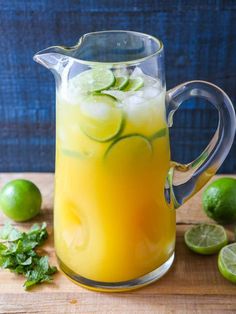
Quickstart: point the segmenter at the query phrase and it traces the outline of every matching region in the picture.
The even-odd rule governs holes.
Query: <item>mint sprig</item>
[[[26,280],[24,284],[25,289],[28,289],[33,286],[39,283],[46,282],[50,282],[53,278],[53,274],[57,272],[57,268],[54,266],[50,266],[48,259],[48,256],[41,256],[36,252],[37,247],[42,245],[48,237],[47,226],[45,222],[41,226],[37,224],[33,225],[31,229],[27,232],[22,232],[15,228],[11,224],[7,223],[0,231],[0,267],[25,276]]]

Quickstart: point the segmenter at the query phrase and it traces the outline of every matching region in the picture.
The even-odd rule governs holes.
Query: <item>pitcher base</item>
[[[119,292],[133,290],[143,287],[154,282],[163,276],[169,270],[173,263],[175,254],[173,253],[167,261],[162,265],[153,271],[141,277],[127,281],[117,282],[101,282],[88,279],[81,276],[75,273],[70,269],[58,258],[59,267],[65,274],[70,279],[75,283],[81,286],[90,290],[106,292]]]

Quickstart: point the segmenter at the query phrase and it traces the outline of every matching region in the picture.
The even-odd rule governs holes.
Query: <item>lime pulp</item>
[[[207,224],[201,224],[196,226],[195,226],[186,231],[184,237],[185,242],[188,248],[197,253],[205,255],[215,254],[216,253],[224,246],[228,243],[227,235],[224,228],[223,227],[219,225]]]
[[[82,104],[80,108],[79,123],[81,129],[87,136],[96,141],[101,142],[105,142],[110,140],[118,134],[122,128],[123,122],[123,115],[121,110],[116,107],[116,101],[110,96],[102,94],[98,95],[91,95],[84,99]]]
[[[73,79],[74,83],[75,86],[80,88],[82,90],[88,92],[98,92],[109,88],[114,84],[115,80],[115,78],[111,70],[99,68],[94,69],[88,70],[83,72]]]
[[[118,162],[120,168],[120,165],[124,166],[133,167],[136,165],[146,164],[150,159],[152,155],[152,146],[148,139],[144,136],[137,134],[129,134],[131,135],[126,135],[115,140],[111,144],[108,148],[105,154],[105,160],[107,163],[115,165]]]

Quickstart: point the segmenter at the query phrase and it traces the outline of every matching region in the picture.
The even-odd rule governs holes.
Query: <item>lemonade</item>
[[[61,270],[70,278],[82,286],[101,291],[122,291],[135,289],[156,281],[170,269],[174,259],[175,229],[175,210],[201,189],[215,173],[226,157],[232,145],[235,132],[235,115],[233,106],[228,96],[219,88],[212,83],[196,80],[183,83],[166,92],[165,87],[164,45],[161,40],[148,34],[125,30],[105,30],[85,34],[72,46],[51,46],[34,54],[34,60],[49,69],[54,74],[57,95],[55,201],[54,206],[54,224],[55,248]],[[169,135],[168,128],[173,124],[173,115],[181,104],[192,97],[203,98],[215,106],[219,115],[219,124],[214,136],[207,147],[194,161],[184,164],[170,161]]]
[[[60,262],[74,274],[98,282],[123,282],[138,278],[156,269],[168,260],[174,252],[175,236],[175,212],[171,205],[167,203],[163,192],[170,164],[169,137],[165,111],[165,92],[159,81],[144,74],[138,66],[128,72],[106,69],[93,69],[74,76],[63,85],[63,80],[57,91],[57,116],[55,200],[55,214],[54,218],[56,251]]]

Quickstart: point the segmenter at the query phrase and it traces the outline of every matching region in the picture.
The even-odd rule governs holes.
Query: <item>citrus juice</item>
[[[122,282],[138,278],[156,269],[168,260],[173,255],[175,240],[175,213],[164,197],[164,188],[168,171],[170,166],[169,135],[165,115],[165,91],[157,81],[143,74],[138,67],[131,74],[118,76],[110,70],[97,71],[90,70],[76,76],[69,81],[65,91],[61,85],[57,93],[56,175],[55,184],[55,243],[58,259],[74,273],[88,279],[101,282]]]

